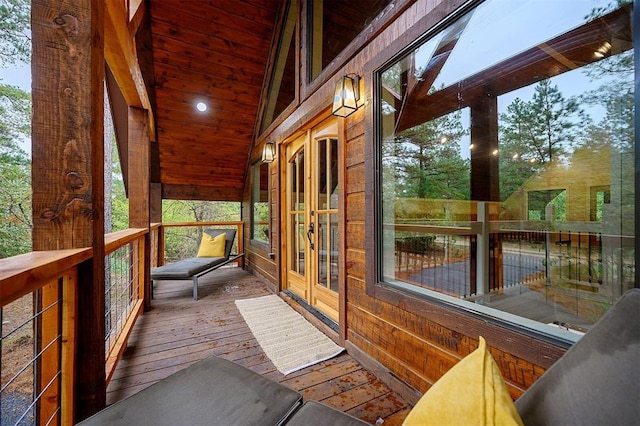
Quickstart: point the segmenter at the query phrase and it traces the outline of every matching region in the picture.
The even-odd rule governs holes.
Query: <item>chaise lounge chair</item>
[[[244,256],[244,253],[230,255],[232,248],[236,233],[236,229],[207,229],[203,232],[214,238],[224,233],[226,236],[223,256],[205,257],[193,257],[184,259],[177,262],[165,265],[151,269],[151,295],[153,296],[154,281],[163,280],[187,280],[191,279],[193,282],[193,299],[198,301],[198,278],[204,275]]]

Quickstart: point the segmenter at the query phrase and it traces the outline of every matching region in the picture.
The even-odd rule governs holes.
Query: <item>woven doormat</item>
[[[253,334],[264,351],[279,371],[285,375],[336,356],[344,350],[316,328],[277,295],[270,295],[251,299],[236,300],[236,305]]]

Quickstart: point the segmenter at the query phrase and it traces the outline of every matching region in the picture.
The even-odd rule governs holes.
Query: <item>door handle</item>
[[[314,233],[314,222],[311,222],[308,229],[307,233],[307,237],[309,241],[310,247],[313,251],[314,247],[314,244],[310,235]]]

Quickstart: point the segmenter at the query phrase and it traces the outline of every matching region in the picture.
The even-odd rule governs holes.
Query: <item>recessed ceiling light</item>
[[[198,102],[196,105],[197,110],[201,112],[203,112],[207,110],[207,105],[203,102]]]

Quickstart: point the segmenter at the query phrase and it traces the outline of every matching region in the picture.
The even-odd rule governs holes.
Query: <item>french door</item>
[[[339,291],[339,230],[338,221],[339,193],[340,189],[338,175],[339,165],[337,120],[332,120],[309,130],[286,146],[287,165],[286,170],[286,251],[287,255],[286,270],[286,282],[287,288],[337,323],[338,319]]]

